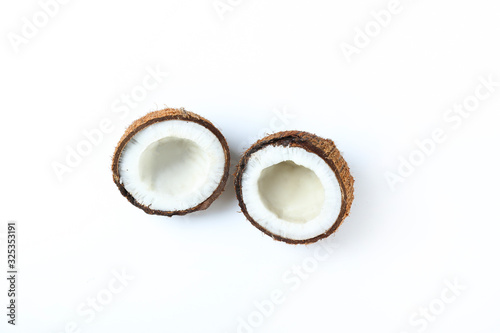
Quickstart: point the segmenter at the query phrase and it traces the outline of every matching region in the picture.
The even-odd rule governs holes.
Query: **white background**
[[[18,221],[19,245],[18,325],[14,328],[6,324],[7,280],[0,282],[1,332],[73,332],[65,326],[75,321],[79,332],[237,332],[239,321],[254,317],[253,326],[240,332],[416,332],[425,325],[410,323],[417,310],[434,305],[441,311],[426,328],[425,332],[500,332],[499,250],[499,135],[500,87],[455,128],[443,118],[449,108],[473,95],[483,76],[500,81],[500,9],[497,1],[402,0],[400,13],[348,61],[341,49],[342,43],[353,44],[357,27],[363,29],[374,20],[369,12],[387,9],[389,1],[361,1],[233,0],[232,10],[220,17],[211,0],[69,1],[37,33],[15,49],[10,40],[41,8],[37,0],[4,2],[0,5],[1,49],[0,75],[1,99],[0,162],[2,271],[6,265],[5,231],[8,220]],[[263,133],[280,128],[306,130],[334,140],[349,164],[355,179],[355,202],[345,223],[325,245],[335,250],[299,283],[290,283],[291,268],[313,262],[318,246],[292,246],[273,241],[248,223],[238,209],[231,178],[223,196],[204,212],[173,219],[147,215],[123,199],[112,180],[110,168],[112,152],[124,130],[134,119],[166,105],[189,109],[215,122],[230,143],[234,165],[243,149]],[[392,192],[385,173],[396,173],[401,161],[419,149],[414,141],[428,139],[436,128],[443,128],[447,138]],[[67,151],[85,140],[84,132],[96,129],[105,118],[114,126],[79,164],[59,180],[53,169],[54,162],[65,163]],[[148,69],[157,67],[170,75],[124,116],[113,112],[113,103],[142,83]],[[114,271],[124,271],[135,278],[94,317],[80,315],[76,309],[106,290]],[[274,290],[284,291],[286,300],[269,311],[261,324],[255,301],[265,304]],[[441,293],[447,291],[447,281],[467,287],[454,301],[439,309]],[[285,124],[275,117],[277,110],[291,114]]]

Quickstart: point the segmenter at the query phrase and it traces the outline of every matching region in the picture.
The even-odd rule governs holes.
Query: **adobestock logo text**
[[[21,25],[18,32],[8,32],[7,37],[15,53],[19,53],[21,46],[27,44],[32,40],[39,35],[40,31],[48,25],[52,19],[58,15],[62,6],[67,4],[72,0],[38,0],[39,9],[30,16],[29,17],[23,16],[21,19]]]
[[[460,102],[455,104],[443,113],[443,121],[449,127],[438,127],[433,130],[429,138],[418,139],[414,141],[416,147],[406,156],[398,155],[399,165],[395,171],[386,171],[385,176],[386,182],[392,191],[395,191],[397,184],[404,183],[410,176],[414,174],[418,167],[422,166],[428,158],[434,154],[440,144],[444,143],[449,138],[447,133],[451,130],[457,130],[462,126],[464,121],[480,108],[481,103],[484,102],[496,93],[500,86],[500,82],[493,79],[493,73],[488,76],[482,76],[478,78],[479,83],[476,87],[473,93],[467,96]]]
[[[168,73],[162,71],[157,65],[154,69],[148,66],[145,70],[147,74],[143,78],[142,82],[131,89],[129,93],[123,93],[111,103],[111,111],[117,118],[103,117],[96,127],[82,131],[82,139],[74,145],[66,145],[66,151],[65,158],[60,161],[53,161],[51,165],[55,175],[61,183],[64,179],[65,175],[73,172],[75,168],[81,165],[85,158],[91,154],[95,148],[102,144],[106,135],[114,131],[116,118],[123,120],[128,116],[132,110],[138,107],[140,102],[144,101],[147,97],[149,93],[160,86],[168,75]]]

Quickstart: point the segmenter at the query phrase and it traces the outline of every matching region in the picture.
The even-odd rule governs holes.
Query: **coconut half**
[[[288,131],[269,135],[256,143],[245,152],[238,165],[235,177],[235,185],[238,201],[243,213],[254,226],[275,239],[293,244],[306,244],[315,242],[334,233],[348,215],[354,196],[354,180],[345,161],[331,140],[324,139],[308,132]]]
[[[122,194],[133,204],[148,213],[167,216],[182,215],[192,212],[207,209],[223,191],[229,175],[230,153],[226,140],[219,130],[209,121],[191,112],[180,109],[165,109],[150,113],[132,123],[121,138],[114,153],[112,167],[113,179]]]

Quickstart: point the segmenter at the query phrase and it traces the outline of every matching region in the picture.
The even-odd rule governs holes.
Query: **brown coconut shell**
[[[151,112],[133,122],[127,129],[120,140],[116,148],[113,156],[112,165],[113,180],[123,196],[124,196],[134,205],[140,208],[149,214],[167,216],[171,217],[175,215],[185,215],[193,212],[207,209],[221,194],[224,190],[229,175],[230,163],[230,151],[226,139],[218,129],[208,120],[192,112],[187,111],[183,109],[167,108],[162,110]],[[123,150],[129,141],[140,131],[156,123],[171,120],[176,120],[191,121],[203,126],[212,132],[219,140],[223,148],[225,155],[225,166],[223,176],[219,185],[210,197],[195,207],[186,210],[176,211],[165,211],[152,209],[139,203],[125,188],[121,181],[119,169],[120,158]]]
[[[354,179],[346,162],[332,140],[322,138],[308,132],[294,131],[285,131],[270,135],[260,140],[250,147],[243,155],[237,167],[235,178],[235,186],[237,198],[242,211],[248,220],[257,228],[269,236],[276,240],[285,242],[291,244],[310,244],[327,237],[334,233],[340,226],[349,214],[354,197]],[[304,240],[298,240],[288,239],[270,232],[255,221],[248,211],[242,195],[242,178],[251,155],[263,148],[270,145],[274,146],[293,147],[298,147],[315,154],[322,158],[330,167],[334,172],[340,185],[342,200],[341,210],[337,220],[332,223],[332,227],[324,233],[313,238]]]

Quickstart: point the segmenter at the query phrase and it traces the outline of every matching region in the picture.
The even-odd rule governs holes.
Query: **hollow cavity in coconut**
[[[253,225],[274,239],[294,244],[303,244],[312,243],[333,234],[342,223],[349,213],[353,199],[354,181],[347,164],[331,140],[324,139],[308,132],[288,131],[271,135],[257,142],[245,152],[238,165],[235,180],[235,187],[240,207],[247,218]]]
[[[212,123],[196,114],[180,109],[166,109],[152,112],[137,120],[128,128],[118,144],[114,154],[112,168],[113,178],[121,193],[133,204],[148,213],[167,216],[182,215],[195,211],[207,209],[223,191],[228,178],[230,162],[229,149],[225,138]]]

